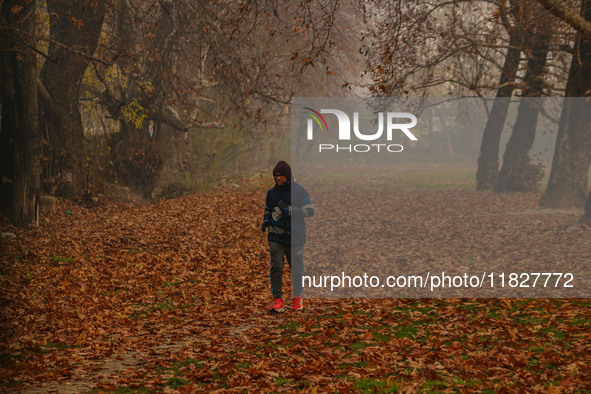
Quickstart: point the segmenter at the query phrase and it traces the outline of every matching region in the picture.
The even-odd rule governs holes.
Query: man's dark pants
[[[292,287],[292,297],[300,297],[302,293],[302,286],[304,245],[285,245],[275,242],[269,242],[271,263],[270,273],[271,281],[271,288],[274,298],[282,298],[283,292],[283,281],[282,276],[284,268],[284,256],[285,256],[291,269]]]

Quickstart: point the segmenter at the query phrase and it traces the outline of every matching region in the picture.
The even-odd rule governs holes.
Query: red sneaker
[[[303,302],[301,297],[294,297],[292,301],[292,309],[295,310],[302,310],[303,308]]]
[[[284,312],[284,305],[281,299],[280,298],[276,298],[274,303],[272,309],[271,307],[270,313],[277,314],[275,313],[280,313]]]

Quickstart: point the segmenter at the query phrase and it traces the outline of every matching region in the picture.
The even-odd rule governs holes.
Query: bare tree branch
[[[541,5],[557,17],[570,25],[586,38],[591,40],[591,22],[585,20],[578,11],[575,11],[563,5],[563,1],[553,0],[537,0]]]

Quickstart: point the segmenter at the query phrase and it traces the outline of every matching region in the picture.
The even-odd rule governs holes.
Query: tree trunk
[[[43,85],[41,89],[42,103],[41,127],[48,130],[51,146],[51,171],[46,170],[44,176],[56,189],[57,194],[67,197],[73,197],[79,194],[84,186],[84,131],[79,106],[80,84],[89,63],[88,57],[92,56],[97,46],[105,14],[105,2],[89,2],[85,0],[66,1],[58,0],[47,2],[50,19],[50,28],[51,38],[64,45],[58,45],[54,42],[49,43],[49,58],[43,65],[40,76]]]
[[[503,157],[503,163],[494,191],[501,192],[535,191],[543,174],[541,168],[532,163],[529,154],[534,142],[539,110],[541,103],[537,100],[528,99],[528,97],[540,97],[543,91],[543,81],[542,77],[546,62],[549,46],[550,32],[534,32],[529,42],[533,41],[524,78],[525,88],[522,96],[526,98],[519,103],[517,118]]]
[[[36,57],[32,50],[28,49],[28,45],[18,38],[22,33],[16,34],[10,31],[4,31],[0,37],[0,93],[2,110],[0,132],[0,209],[15,226],[26,227],[37,220],[38,197],[40,185],[40,137],[38,123],[38,110],[36,72]],[[35,36],[35,3],[23,0],[6,0],[1,3],[1,16],[8,26],[18,26],[26,36]],[[22,7],[18,13],[12,13],[13,7]]]
[[[567,84],[565,98],[561,116],[549,183],[542,201],[542,206],[546,208],[582,208],[586,199],[589,168],[591,161],[591,103],[587,103],[588,98],[582,98],[591,95],[591,40],[578,36],[575,45],[575,49]],[[581,13],[587,21],[591,21],[591,0],[584,0]]]
[[[517,48],[521,40],[521,32],[515,29],[510,35],[510,48],[508,49],[499,82],[500,88],[498,89],[495,100],[484,130],[481,145],[476,176],[477,182],[477,190],[483,190],[492,189],[497,182],[499,161],[499,148],[501,133],[503,129],[506,118],[511,96],[514,88],[510,83],[514,81],[519,64],[521,51]]]

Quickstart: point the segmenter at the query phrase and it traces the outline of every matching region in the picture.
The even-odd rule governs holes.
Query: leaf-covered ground
[[[2,231],[14,231],[18,238],[1,240],[1,318],[0,391],[112,392],[304,391],[315,392],[591,392],[591,300],[579,299],[305,299],[305,311],[272,316],[267,312],[273,302],[269,290],[267,241],[259,228],[266,189],[265,183],[245,183],[241,185],[148,205],[114,204],[88,209],[60,200],[55,212],[45,216],[39,228],[21,232],[4,225]],[[414,212],[400,211],[400,223],[416,221],[416,212],[450,209],[436,206],[443,191],[456,204],[497,218],[506,229],[506,213],[534,210],[540,195],[498,195],[437,186],[408,188],[403,197],[412,200]],[[570,230],[561,243],[572,241],[573,247],[561,245],[576,255],[591,253],[589,228],[577,224],[577,214],[537,215],[511,215],[511,221],[555,230],[551,238]],[[478,231],[459,220],[452,228],[459,233]]]

